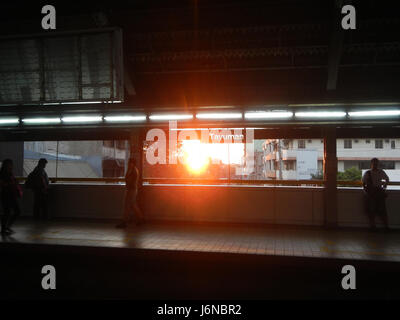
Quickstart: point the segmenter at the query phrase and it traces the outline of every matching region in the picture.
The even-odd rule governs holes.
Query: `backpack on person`
[[[25,187],[28,189],[33,189],[35,184],[35,183],[34,179],[35,181],[34,171],[32,171],[28,176],[25,182]]]

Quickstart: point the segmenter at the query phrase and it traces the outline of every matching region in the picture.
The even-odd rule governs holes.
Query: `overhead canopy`
[[[0,44],[0,104],[20,104],[60,102],[111,101],[123,101],[123,92],[122,87],[123,83],[121,53],[121,37],[119,29],[99,29],[101,30],[69,33],[53,33],[49,36],[26,36],[14,38],[1,39]]]

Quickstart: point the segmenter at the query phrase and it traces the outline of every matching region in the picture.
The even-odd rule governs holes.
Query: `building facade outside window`
[[[370,168],[370,162],[371,158],[377,157],[380,161],[381,168],[385,170],[391,181],[400,181],[400,150],[386,146],[380,149],[375,149],[375,146],[368,142],[368,139],[358,139],[358,143],[350,144],[353,139],[337,139],[338,178],[340,180],[360,181],[363,173]],[[324,143],[319,139],[312,139],[312,142],[307,144],[307,148],[303,149],[295,148],[296,144],[296,139],[286,139],[285,144],[286,148],[281,148],[280,152],[274,151],[270,152],[268,145],[279,145],[280,139],[265,140],[263,149],[265,153],[263,158],[276,162],[281,162],[283,166],[278,170],[278,166],[270,167],[265,173],[265,179],[273,179],[296,180],[298,167],[297,160],[301,155],[302,152],[317,152],[317,165],[315,163],[315,158],[306,159],[306,165],[311,170],[315,170],[315,165],[317,168],[317,172],[311,175],[309,179],[322,179],[324,150]],[[392,147],[396,142],[400,143],[400,139],[390,139]],[[372,141],[384,141],[381,139],[372,139]],[[389,187],[395,189],[400,187],[396,186]]]

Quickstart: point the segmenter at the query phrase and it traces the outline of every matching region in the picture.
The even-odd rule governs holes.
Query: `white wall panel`
[[[236,187],[216,186],[212,187],[202,186],[144,186],[142,195],[145,216],[149,219],[156,220],[201,221],[242,223],[267,223],[309,225],[323,225],[324,213],[323,190],[318,188],[272,187]],[[124,187],[117,185],[80,185],[58,184],[51,187],[49,199],[49,211],[53,217],[77,217],[111,219],[118,219],[122,216],[124,192]],[[368,226],[368,220],[364,213],[363,200],[363,194],[361,189],[338,189],[338,226]],[[390,224],[395,227],[400,227],[400,191],[390,190],[387,202]],[[32,215],[32,192],[26,189],[21,204],[23,215]]]

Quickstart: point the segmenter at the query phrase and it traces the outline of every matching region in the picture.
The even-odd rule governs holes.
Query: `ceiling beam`
[[[344,31],[341,26],[341,9],[343,5],[343,0],[334,0],[334,8],[333,21],[332,34],[330,43],[329,47],[328,64],[328,68],[327,91],[336,90],[337,84],[338,75],[339,67],[343,49],[343,45]]]

